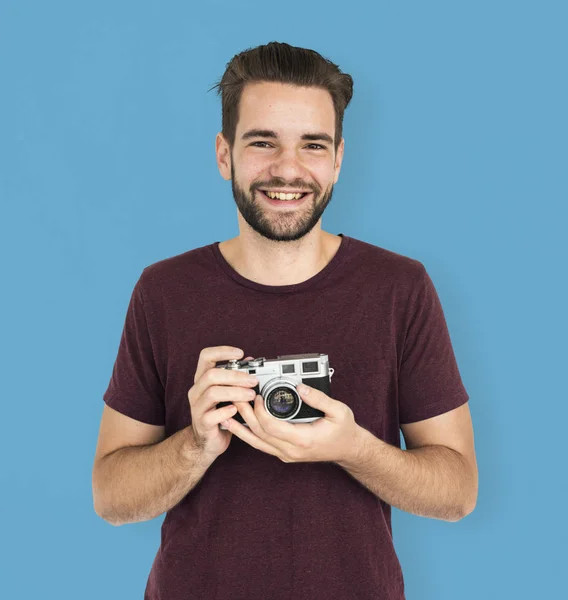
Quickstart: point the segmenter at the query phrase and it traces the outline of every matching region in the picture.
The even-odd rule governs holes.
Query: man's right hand
[[[214,460],[228,448],[233,434],[227,430],[221,430],[219,424],[237,413],[236,407],[232,404],[216,409],[215,406],[220,402],[251,402],[256,395],[253,389],[258,383],[257,379],[249,380],[249,375],[240,371],[216,368],[217,362],[233,359],[242,359],[243,350],[228,346],[218,346],[203,349],[200,354],[194,380],[194,384],[188,392],[194,438],[196,445],[210,460]]]

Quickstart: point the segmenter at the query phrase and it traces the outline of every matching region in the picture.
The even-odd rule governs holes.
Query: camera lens
[[[294,414],[298,409],[300,400],[298,394],[291,388],[283,386],[279,386],[271,390],[268,395],[266,402],[268,411],[275,417],[284,419]]]

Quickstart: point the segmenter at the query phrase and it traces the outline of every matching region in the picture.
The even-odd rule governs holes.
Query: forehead
[[[335,127],[335,113],[332,98],[329,92],[323,88],[299,86],[274,82],[262,82],[245,85],[242,93],[239,108],[239,117],[236,134],[238,139],[244,131],[251,129],[271,129],[277,131],[281,135],[300,135],[308,130],[315,130],[325,132],[333,138]]]

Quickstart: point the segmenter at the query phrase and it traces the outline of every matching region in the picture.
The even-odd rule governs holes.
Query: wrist
[[[194,468],[196,464],[202,464],[208,466],[213,462],[213,460],[196,441],[194,432],[191,425],[181,430],[182,436],[181,456],[184,465],[188,470]]]
[[[217,454],[213,455],[205,450],[205,448],[196,440],[192,425],[190,425],[185,428],[184,449],[185,454],[188,465],[191,468],[198,464],[207,469],[216,461],[219,455]]]
[[[353,468],[363,463],[366,459],[369,447],[369,437],[373,437],[371,433],[359,425],[356,426],[353,442],[349,448],[337,463],[344,468]]]

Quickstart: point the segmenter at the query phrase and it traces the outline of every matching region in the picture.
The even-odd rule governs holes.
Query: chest
[[[324,294],[315,294],[301,301],[291,295],[284,297],[267,297],[264,302],[212,302],[198,309],[189,305],[170,309],[165,325],[165,350],[166,410],[167,428],[176,431],[192,422],[186,393],[194,384],[194,376],[200,352],[205,347],[228,345],[241,348],[246,356],[274,358],[280,355],[311,353],[326,353],[329,357],[329,365],[334,371],[331,381],[331,397],[346,404],[352,409],[357,423],[385,441],[397,443],[398,438],[397,381],[397,341],[395,320],[387,302],[378,303],[367,295],[351,293],[331,299]]]

